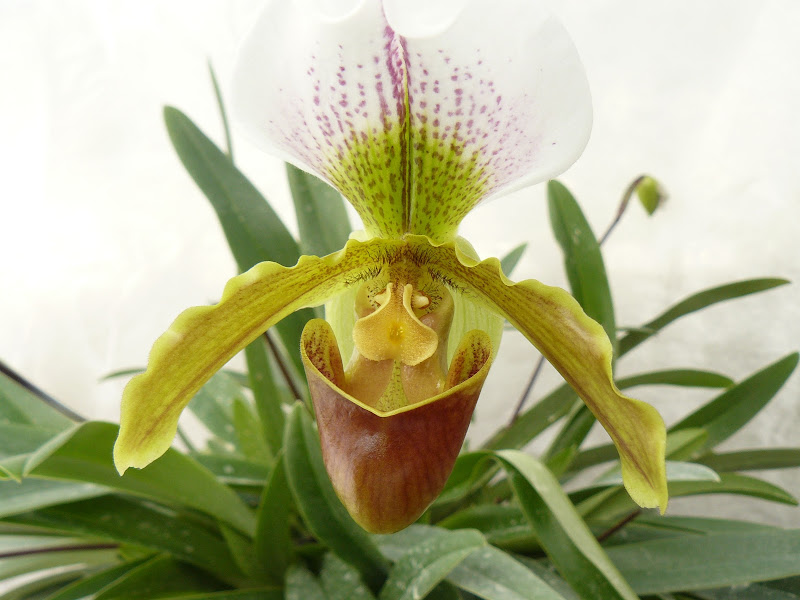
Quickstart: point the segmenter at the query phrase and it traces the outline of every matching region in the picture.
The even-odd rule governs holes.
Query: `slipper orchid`
[[[569,382],[607,430],[619,450],[625,486],[640,506],[665,508],[664,424],[653,407],[621,395],[612,380],[611,345],[601,326],[587,317],[569,293],[531,280],[513,283],[502,274],[498,259],[479,261],[472,247],[455,233],[462,218],[481,201],[555,176],[575,161],[585,146],[591,125],[591,105],[584,71],[568,36],[535,0],[425,2],[404,0],[272,1],[243,48],[234,83],[234,110],[253,137],[270,151],[335,186],[361,215],[366,231],[332,256],[303,256],[293,268],[265,262],[230,280],[218,305],[187,309],[153,346],[147,371],[131,380],[123,395],[121,432],[115,447],[116,468],[143,467],[163,454],[172,442],[181,410],[213,373],[268,328],[297,309],[326,303],[326,320],[310,320],[302,335],[301,352],[317,418],[325,464],[338,495],[356,521],[369,531],[393,532],[414,522],[441,490],[462,445],[469,421],[498,345],[504,318],[525,335]]]

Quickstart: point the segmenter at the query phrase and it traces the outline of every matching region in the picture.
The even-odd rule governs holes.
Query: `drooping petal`
[[[313,0],[275,0],[267,8],[243,48],[234,81],[234,110],[252,135],[272,152],[334,184],[356,208],[370,233],[394,238],[408,232],[424,234],[437,241],[450,240],[463,217],[482,199],[555,176],[570,165],[584,148],[591,125],[591,106],[584,71],[568,36],[537,0],[453,0],[446,2],[356,0],[331,4]]]
[[[491,343],[485,333],[476,330],[465,335],[450,366],[444,392],[420,402],[389,411],[381,411],[361,402],[344,392],[345,376],[336,340],[329,324],[321,319],[308,322],[302,337],[301,352],[317,419],[325,465],[337,494],[356,522],[370,532],[390,533],[403,528],[414,522],[441,491],[451,471],[462,445],[477,399],[490,367],[492,354]]]
[[[648,404],[622,395],[613,383],[611,364],[612,352],[611,345],[601,326],[585,315],[579,304],[566,291],[531,280],[515,283],[504,277],[497,258],[479,262],[462,253],[455,244],[446,244],[429,250],[426,254],[430,270],[450,279],[472,298],[502,315],[534,344],[575,390],[610,435],[620,455],[625,486],[634,501],[642,507],[658,507],[664,512],[668,499],[665,469],[665,426],[658,412]]]
[[[218,305],[189,308],[179,315],[168,330],[155,343],[150,354],[147,370],[130,381],[124,391],[121,408],[121,427],[114,451],[115,465],[121,474],[130,466],[142,468],[163,454],[169,447],[175,435],[179,416],[189,401],[208,379],[238,352],[279,320],[302,307],[318,305],[338,293],[386,258],[383,240],[377,239],[366,243],[351,242],[341,251],[323,258],[301,257],[296,266],[289,268],[270,262],[261,263],[229,281]]]

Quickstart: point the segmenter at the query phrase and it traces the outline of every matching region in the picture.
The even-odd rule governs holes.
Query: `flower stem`
[[[509,426],[513,424],[518,417],[533,388],[545,361],[544,355],[540,357],[529,380],[527,385],[516,406],[509,423]]]
[[[629,184],[624,193],[616,214],[613,220],[605,232],[598,241],[599,246],[604,243],[620,221],[629,203],[631,198],[639,185],[646,176],[644,175],[640,175]]]
[[[623,528],[639,516],[642,512],[639,508],[624,517],[620,521],[598,536],[596,540],[601,543]]]
[[[270,332],[264,332],[264,337],[286,383],[296,400],[302,400],[303,397],[293,378],[277,345],[269,333]]]

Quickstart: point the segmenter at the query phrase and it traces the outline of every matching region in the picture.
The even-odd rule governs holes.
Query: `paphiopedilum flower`
[[[459,223],[478,202],[560,174],[583,152],[591,125],[591,105],[584,71],[568,36],[535,0],[460,0],[453,2],[277,0],[271,3],[244,45],[234,82],[234,108],[249,134],[269,150],[335,186],[360,214],[366,231],[332,256],[301,258],[293,268],[265,262],[230,280],[218,305],[187,309],[154,345],[146,372],[130,381],[123,396],[121,432],[114,451],[117,469],[146,466],[171,445],[181,410],[213,373],[271,326],[297,309],[326,303],[326,320],[311,320],[304,330],[300,349],[317,418],[324,460],[337,494],[358,523],[370,531],[395,531],[414,521],[442,489],[462,445],[471,416],[498,345],[504,318],[526,336],[568,381],[606,429],[619,450],[625,484],[634,501],[645,507],[666,505],[663,422],[652,406],[621,395],[612,380],[612,347],[602,327],[587,316],[567,292],[530,280],[513,283],[502,274],[498,259],[479,261],[472,247],[456,234]]]

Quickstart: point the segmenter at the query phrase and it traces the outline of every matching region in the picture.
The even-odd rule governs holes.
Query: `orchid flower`
[[[354,206],[366,228],[340,251],[325,257],[303,256],[293,268],[266,261],[229,281],[218,305],[186,309],[154,344],[146,372],[132,379],[123,395],[120,434],[113,453],[118,471],[145,466],[168,450],[182,409],[214,372],[276,322],[300,308],[325,304],[327,320],[314,319],[305,326],[300,350],[316,414],[324,461],[336,492],[354,519],[368,531],[393,532],[415,521],[441,491],[457,457],[480,392],[497,350],[504,318],[529,339],[570,384],[603,425],[618,448],[625,486],[633,499],[643,507],[667,506],[664,423],[651,405],[623,396],[612,382],[612,347],[601,326],[589,318],[568,292],[531,280],[514,283],[505,277],[496,258],[480,261],[469,243],[456,235],[459,223],[479,202],[556,176],[575,161],[586,145],[591,125],[591,105],[586,78],[575,49],[561,26],[535,0],[461,0],[429,2],[403,0],[277,0],[271,2],[243,47],[234,81],[234,110],[247,132],[269,151],[330,183]]]

